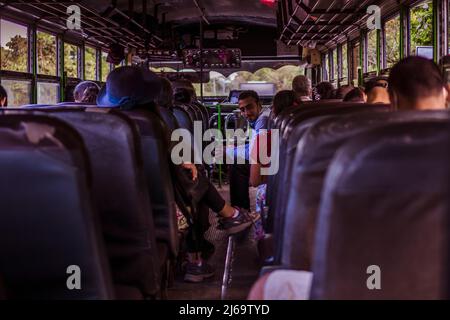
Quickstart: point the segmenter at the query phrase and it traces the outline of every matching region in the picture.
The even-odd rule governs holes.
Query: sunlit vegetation
[[[377,71],[377,30],[372,30],[367,33],[367,72],[370,72]]]
[[[390,68],[397,63],[400,59],[400,17],[398,16],[395,18],[390,20],[385,23],[385,37],[386,45],[385,43],[386,57],[386,63],[388,68]]]
[[[50,34],[42,32],[37,32],[37,48],[38,74],[53,76],[57,76],[57,52],[56,37]]]
[[[433,46],[433,5],[432,1],[426,1],[421,3],[415,7],[411,8],[410,15],[410,51],[411,55],[417,55],[417,47],[422,46]]]
[[[96,80],[96,48],[86,47],[85,50],[85,61],[84,59],[85,65],[85,79],[88,80]]]
[[[77,46],[66,43],[64,43],[64,73],[65,71],[67,77],[77,78],[78,76],[78,48]]]

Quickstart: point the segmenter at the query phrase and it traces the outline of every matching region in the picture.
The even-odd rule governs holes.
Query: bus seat
[[[176,106],[173,109],[173,113],[179,124],[181,128],[189,130],[193,135],[194,132],[194,120],[190,114],[183,108]]]
[[[114,281],[118,285],[124,285],[139,288],[145,297],[155,297],[159,291],[160,277],[160,264],[156,246],[155,233],[152,212],[144,178],[140,150],[139,138],[133,124],[125,117],[116,114],[89,112],[53,112],[52,116],[58,117],[76,128],[84,139],[92,163],[93,173],[93,196],[100,215]]]
[[[20,115],[0,115],[0,273],[7,288],[6,294],[8,299],[114,299],[112,283],[100,228],[91,200],[91,171],[87,153],[81,137],[72,127],[57,119],[39,115],[24,114]],[[81,271],[81,290],[69,290],[67,284],[72,271],[71,266],[79,267]]]
[[[326,177],[316,236],[316,247],[313,268],[314,278],[312,288],[312,299],[372,299],[400,299],[404,300],[425,299],[448,299],[448,236],[449,160],[448,149],[450,128],[447,121],[428,121],[389,125],[372,130],[351,140],[338,151],[331,164]]]
[[[323,183],[328,167],[336,151],[347,141],[359,135],[372,128],[382,126],[388,123],[397,123],[418,121],[433,119],[446,121],[450,116],[445,112],[405,112],[373,113],[350,114],[342,117],[325,117],[308,128],[297,144],[296,153],[291,162],[292,168],[290,174],[292,182],[287,190],[285,216],[282,239],[281,265],[292,269],[305,270],[311,270],[317,214],[320,203]]]
[[[174,191],[171,174],[169,167],[168,142],[168,133],[164,126],[163,119],[158,119],[155,114],[145,111],[126,111],[125,114],[135,122],[139,131],[140,137],[144,169],[144,173],[148,188],[152,205],[154,215],[154,219],[157,230],[157,239],[165,242],[169,245],[171,257],[175,259],[178,254],[178,245],[179,241],[178,232],[178,226],[176,218],[176,211],[174,195]]]
[[[170,131],[173,131],[179,128],[180,126],[177,119],[173,113],[172,110],[165,108],[161,107],[159,108],[160,112],[160,113],[163,118],[163,119]]]

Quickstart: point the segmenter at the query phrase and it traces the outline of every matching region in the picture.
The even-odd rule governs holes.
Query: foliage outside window
[[[236,72],[227,77],[218,72],[214,71],[210,71],[210,82],[203,85],[204,96],[208,97],[219,96],[228,96],[231,90],[239,90],[241,85],[241,84],[250,82],[269,83],[275,83],[276,91],[285,90],[292,90],[292,80],[298,75],[303,74],[303,67],[288,65],[288,66],[284,66],[276,70],[269,68],[263,68],[253,73],[246,71],[242,71]],[[194,84],[198,96],[200,96],[200,84]]]
[[[97,62],[96,57],[96,48],[86,47],[85,50],[85,79],[87,80],[91,80],[95,81],[97,79],[96,74],[96,66]]]
[[[390,20],[385,23],[385,34],[386,66],[389,68],[393,67],[400,59],[400,17],[398,16]]]
[[[1,32],[0,37],[1,51],[0,55],[1,65],[1,69],[4,70],[27,73],[28,71],[28,36],[27,27],[5,20],[0,20],[0,28]]]
[[[329,80],[330,78],[330,72],[331,74],[329,59],[329,55],[328,52],[325,56],[325,69],[326,79],[323,80]]]
[[[10,80],[2,79],[1,84],[7,92],[8,98],[8,107],[16,107],[31,103],[31,81]]]
[[[67,77],[78,78],[78,48],[77,46],[66,43],[64,45],[64,70],[67,74]]]
[[[341,50],[342,69],[342,73],[341,77],[347,79],[348,79],[348,46],[347,44],[343,44]]]
[[[56,37],[50,34],[38,31],[37,34],[37,44],[38,74],[44,75],[55,76],[57,75],[57,52]]]
[[[105,83],[110,72],[110,65],[107,61],[107,56],[109,55],[105,52],[102,52],[101,59],[101,64],[102,76],[100,80]]]
[[[367,33],[367,72],[370,72],[377,71],[377,30],[372,30]]]
[[[417,47],[429,47],[429,52],[428,57],[431,57],[431,53],[433,52],[433,5],[432,1],[425,1],[414,7],[410,11],[410,51],[411,55],[417,55]]]
[[[338,61],[338,53],[337,49],[333,51],[333,75],[332,80],[337,80],[338,78],[338,72],[339,68]]]
[[[57,104],[59,100],[59,84],[55,83],[51,83],[39,82],[37,85],[37,103],[40,104]]]

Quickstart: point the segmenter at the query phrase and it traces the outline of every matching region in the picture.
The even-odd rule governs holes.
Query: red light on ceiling
[[[276,4],[277,0],[260,0],[261,3],[265,5],[270,7],[274,7]]]

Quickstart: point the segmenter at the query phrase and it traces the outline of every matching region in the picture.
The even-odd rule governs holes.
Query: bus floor
[[[226,233],[217,229],[218,219],[214,213],[210,211],[210,219],[211,227],[205,235],[206,239],[215,245],[215,252],[208,262],[216,271],[214,277],[201,283],[187,283],[183,281],[182,275],[176,277],[173,287],[168,290],[168,298],[171,300],[220,300],[223,275],[224,271],[228,240]],[[237,236],[234,254],[232,273],[232,281],[227,291],[226,300],[245,300],[254,282],[257,280],[260,268],[260,264],[256,242],[254,238],[253,228]],[[224,199],[229,200],[229,187],[226,185],[218,189]],[[251,190],[250,194],[251,198],[251,203],[255,203],[255,191]]]

